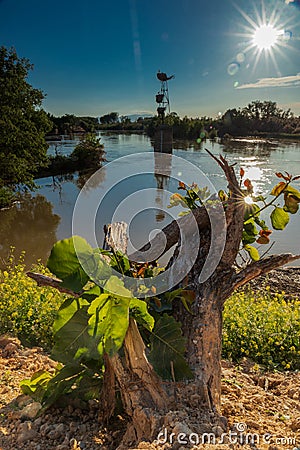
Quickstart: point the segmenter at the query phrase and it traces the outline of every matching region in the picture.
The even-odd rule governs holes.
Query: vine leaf
[[[192,378],[193,374],[184,357],[186,340],[182,335],[180,324],[171,316],[164,314],[157,322],[151,334],[150,341],[151,349],[148,357],[156,372],[164,379],[172,380],[174,373],[175,380],[188,379]]]
[[[273,228],[276,230],[282,230],[285,228],[289,221],[289,215],[283,208],[279,207],[275,207],[270,216]]]

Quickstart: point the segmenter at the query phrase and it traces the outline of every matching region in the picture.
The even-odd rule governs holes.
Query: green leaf
[[[175,193],[171,195],[170,200],[170,205],[166,206],[169,208],[180,205],[184,207],[185,208],[190,207],[187,205],[187,201],[186,198],[182,196],[182,195],[178,193]]]
[[[248,233],[246,234],[256,236],[258,233],[258,231],[255,225],[254,218],[253,218],[244,222],[244,230]]]
[[[54,404],[63,395],[69,392],[73,385],[78,382],[82,375],[86,369],[83,365],[74,363],[70,363],[61,368],[49,381],[46,387],[42,401],[44,409]]]
[[[57,360],[63,363],[68,363],[73,361],[74,359],[79,361],[84,360],[87,358],[99,359],[100,355],[98,353],[97,347],[99,342],[91,336],[88,331],[89,327],[88,323],[89,317],[87,310],[89,306],[89,302],[81,298],[77,298],[75,299],[67,299],[59,309],[58,316],[53,325],[54,335],[54,346],[52,352],[52,357]]]
[[[94,259],[94,251],[86,241],[86,240],[78,236],[74,236],[71,238],[59,241],[53,246],[47,265],[50,271],[63,281],[63,286],[76,291],[80,291],[85,285],[89,279],[89,277],[82,268],[79,258],[85,261],[89,259]]]
[[[170,292],[166,292],[164,295],[168,302],[172,302],[175,298],[177,298],[181,300],[186,310],[190,313],[191,313],[190,308],[195,299],[195,293],[193,290],[183,289],[185,288],[180,288]]]
[[[94,249],[94,258],[86,258],[84,261],[84,266],[93,281],[103,283],[103,281],[109,279],[112,273],[112,270],[110,266],[103,257],[103,252],[99,249]],[[82,254],[81,257],[82,259]]]
[[[40,371],[36,373],[28,380],[23,380],[21,383],[21,388],[23,392],[43,404],[43,408],[42,411],[49,407],[61,399],[62,396],[66,394],[72,394],[76,391],[76,395],[80,394],[82,396],[91,398],[94,392],[100,393],[102,373],[95,378],[95,373],[81,364],[71,362],[71,363],[58,367],[54,375],[44,371]],[[84,386],[82,385],[82,381],[84,381]]]
[[[270,216],[273,228],[276,230],[282,230],[285,228],[289,221],[289,215],[283,208],[279,207],[275,207]]]
[[[294,198],[299,202],[300,202],[300,194],[299,190],[298,190],[290,185],[288,185],[285,190],[285,192],[289,193],[289,194],[293,195]]]
[[[122,253],[121,251],[118,251],[113,254],[112,252],[110,255],[111,260],[110,265],[112,267],[119,272],[123,274],[127,273],[130,269],[131,268],[130,263],[127,256]]]
[[[90,303],[101,294],[101,290],[100,286],[96,285],[95,285],[89,289],[86,289],[80,297],[86,300]]]
[[[255,216],[259,213],[260,209],[259,205],[258,205],[254,203],[252,204],[245,204],[244,221],[245,222],[251,217]]]
[[[178,217],[182,217],[187,215],[190,214],[191,211],[183,211],[179,213],[178,216]]]
[[[228,200],[228,195],[226,194],[224,190],[219,190],[218,195],[222,203],[223,202]]]
[[[257,248],[254,247],[250,245],[245,245],[244,248],[249,254],[249,255],[253,261],[258,261],[260,258],[259,252],[258,252]]]
[[[243,229],[242,238],[243,245],[245,245],[253,243],[256,241],[256,235],[250,234],[250,235],[244,230]]]
[[[123,282],[119,277],[114,275],[115,276],[111,276],[105,284],[104,287],[105,291],[109,293],[117,295],[117,296],[126,297],[132,298],[132,293],[126,288],[125,287]]]
[[[256,216],[254,219],[255,223],[260,226],[263,230],[268,230],[269,227],[266,225],[265,221]]]
[[[25,379],[20,382],[20,386],[23,393],[32,397],[35,401],[42,402],[46,389],[48,383],[53,375],[46,371],[41,370],[34,373],[30,379]]]
[[[149,314],[148,310],[148,306],[146,302],[142,300],[134,298],[132,298],[130,302],[129,307],[130,314],[137,322],[138,323],[143,326],[150,331],[153,329],[154,325],[154,318]]]
[[[69,298],[63,302],[63,303],[60,307],[56,318],[53,325],[53,333],[55,334],[64,326],[65,326],[74,315],[79,310],[85,306],[86,306],[90,305],[88,301],[80,297],[81,298]]]
[[[99,340],[98,350],[101,355],[105,351],[109,356],[113,356],[118,351],[122,345],[129,325],[129,306],[131,299],[128,297],[123,297],[110,294],[102,294],[92,302],[88,310],[88,314],[92,317],[89,318],[89,333]]]
[[[151,349],[149,356],[149,360],[158,374],[164,379],[172,380],[173,376],[173,372],[176,380],[193,378],[193,374],[184,357],[186,340],[182,335],[180,324],[171,316],[164,314],[155,325],[150,337]]]

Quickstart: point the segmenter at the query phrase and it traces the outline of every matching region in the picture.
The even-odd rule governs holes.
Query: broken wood
[[[56,289],[62,293],[65,293],[77,298],[81,296],[83,292],[82,290],[78,292],[76,292],[70,289],[63,287],[62,284],[63,282],[57,278],[53,277],[46,276],[42,274],[34,272],[29,271],[25,273],[35,281],[40,286],[45,286],[52,287]]]

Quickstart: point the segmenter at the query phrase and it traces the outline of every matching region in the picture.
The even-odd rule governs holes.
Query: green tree
[[[3,46],[0,49],[0,171],[0,189],[7,187],[14,191],[19,184],[31,189],[34,185],[33,178],[37,170],[41,167],[47,165],[46,151],[48,147],[44,139],[45,133],[51,129],[51,122],[41,107],[44,95],[41,90],[33,88],[27,81],[28,72],[34,68],[27,58],[19,58],[14,48],[8,49]]]
[[[245,116],[253,120],[255,119],[266,120],[272,117],[282,118],[284,111],[278,108],[276,102],[268,101],[262,101],[256,100],[247,105],[242,111]]]
[[[246,107],[237,109],[231,109],[227,110],[217,125],[220,137],[227,133],[234,135],[246,135],[255,134],[260,132],[275,133],[295,133],[299,122],[296,119],[290,109],[284,111],[277,106],[276,102],[268,101],[261,101],[257,100],[248,104]]]
[[[100,117],[100,120],[101,124],[110,124],[118,122],[119,118],[119,114],[116,112],[112,112],[108,114],[106,114]]]
[[[94,133],[87,133],[84,138],[75,148],[70,157],[74,162],[76,168],[81,170],[94,168],[93,169],[97,170],[101,166],[103,161],[105,161],[104,154],[105,153],[103,144],[100,143],[100,138],[97,138]]]

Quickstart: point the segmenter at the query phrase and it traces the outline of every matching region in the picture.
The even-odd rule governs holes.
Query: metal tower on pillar
[[[163,124],[166,112],[170,114],[170,104],[168,86],[168,80],[172,80],[175,76],[173,75],[169,77],[166,75],[168,74],[158,71],[157,76],[158,80],[161,82],[161,86],[160,90],[156,95],[156,101],[158,105],[157,111],[159,118],[160,116]]]

